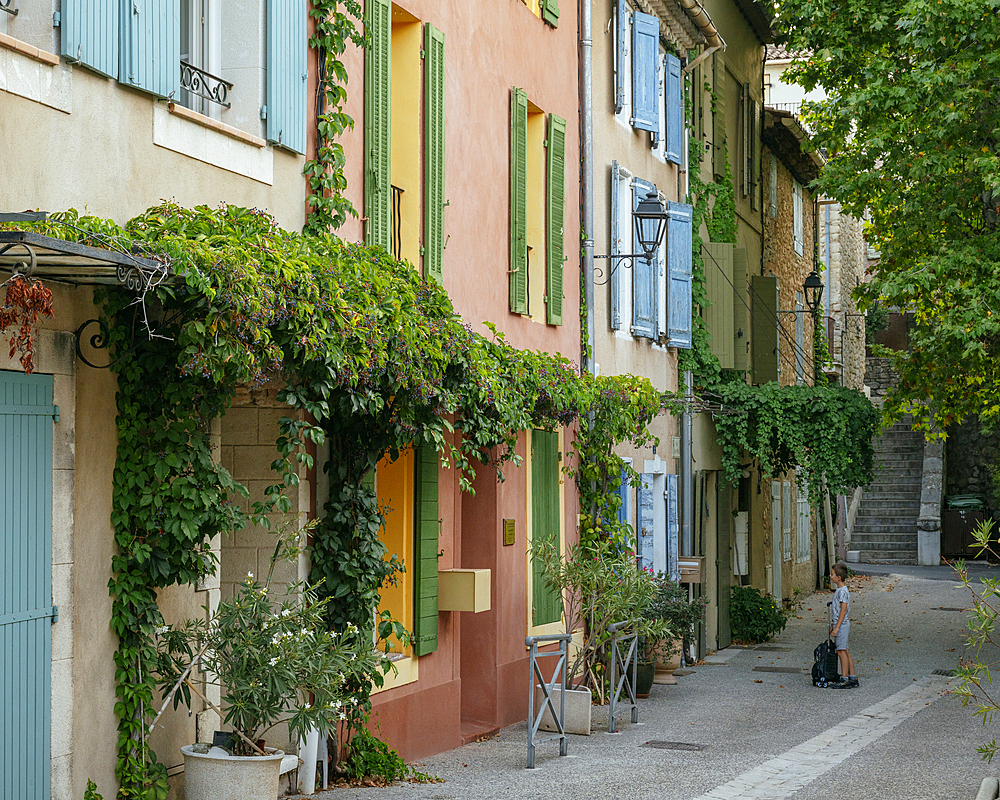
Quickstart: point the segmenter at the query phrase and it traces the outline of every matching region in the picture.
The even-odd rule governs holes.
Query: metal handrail
[[[636,697],[638,631],[634,630],[630,633],[619,634],[620,629],[628,625],[637,625],[638,620],[630,620],[609,624],[609,631],[612,635],[611,644],[611,689],[608,733],[615,733],[615,718],[620,699],[622,688],[626,686],[631,709],[631,723],[638,723],[638,709]],[[620,643],[627,644],[624,660],[621,656]],[[627,680],[629,666],[631,666],[631,681]],[[621,676],[617,676],[620,668]]]
[[[532,722],[529,726],[527,749],[527,768],[533,769],[535,765],[535,748],[537,744],[558,739],[560,743],[560,756],[567,756],[568,740],[565,730],[565,707],[566,669],[568,658],[568,645],[572,638],[571,634],[551,634],[527,637],[525,643],[530,649],[529,672],[529,699],[528,718]],[[546,711],[550,711],[558,732],[552,735],[538,737],[538,731]],[[546,681],[537,659],[545,657],[558,657],[550,679]],[[534,705],[536,678],[541,687],[544,698],[536,716]],[[559,651],[538,653],[538,645],[559,642]],[[558,685],[560,698],[558,713],[552,701],[551,693]]]

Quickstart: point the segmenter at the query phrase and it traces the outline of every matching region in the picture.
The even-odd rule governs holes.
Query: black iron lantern
[[[651,260],[657,248],[662,243],[666,227],[667,212],[656,191],[650,191],[640,201],[633,213],[636,234],[644,255],[647,261]]]
[[[821,278],[814,269],[805,280],[803,286],[803,290],[805,302],[811,313],[815,313],[819,308],[824,288]]]

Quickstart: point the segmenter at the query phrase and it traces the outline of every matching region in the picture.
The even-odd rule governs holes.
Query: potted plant
[[[630,628],[644,637],[661,637],[667,635],[666,624],[654,618],[647,618],[640,612],[652,602],[654,595],[653,576],[637,566],[635,553],[610,536],[570,546],[563,558],[552,543],[547,542],[533,548],[533,556],[539,560],[546,583],[562,598],[564,631],[577,636],[567,669],[567,732],[590,733],[590,708],[595,692],[602,705],[606,698],[607,670],[611,637],[609,626],[614,622],[630,621],[635,624]],[[571,731],[569,723],[578,720]]]
[[[352,624],[343,632],[329,632],[322,621],[325,604],[299,583],[274,596],[249,573],[233,599],[221,602],[212,617],[157,629],[157,680],[166,697],[164,708],[172,701],[175,708],[182,701],[190,706],[193,691],[233,729],[227,748],[194,745],[184,746],[186,800],[208,800],[219,797],[218,787],[226,786],[226,796],[271,800],[277,797],[281,751],[264,746],[267,735],[277,726],[286,723],[291,741],[304,740],[311,727],[325,735],[345,718],[349,696],[344,685],[378,670],[383,660],[372,646],[371,639]],[[191,677],[196,666],[206,669],[212,681],[221,685],[221,709],[209,701]]]
[[[674,671],[680,664],[680,654],[685,640],[690,636],[693,626],[703,618],[708,598],[698,598],[689,601],[687,588],[664,573],[659,573],[654,580],[655,589],[654,598],[644,611],[646,617],[664,622],[673,635],[658,638],[652,637],[647,638],[647,652],[650,660],[655,661],[655,684],[675,684]]]

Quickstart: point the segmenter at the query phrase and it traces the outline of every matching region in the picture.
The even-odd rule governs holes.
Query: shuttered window
[[[752,155],[751,136],[751,107],[750,88],[748,83],[744,83],[741,88],[740,128],[742,141],[740,171],[742,197],[749,197],[751,186]]]
[[[425,655],[436,650],[438,646],[438,571],[439,535],[440,528],[438,500],[439,484],[438,480],[439,462],[436,450],[427,444],[416,448],[414,491],[415,510],[414,553],[414,618],[413,645],[416,656]]]
[[[561,545],[560,532],[561,517],[559,503],[559,467],[558,434],[534,429],[531,433],[532,477],[531,496],[532,520],[531,540],[534,547],[544,542],[554,542],[558,549]],[[561,597],[546,582],[538,560],[532,559],[532,625],[536,626],[560,622],[562,615]]]
[[[796,508],[796,562],[801,563],[811,559],[811,514],[807,486],[797,487]]]
[[[621,114],[626,110],[629,66],[629,10],[626,0],[617,0],[615,25],[616,33],[615,68],[616,83],[615,102],[615,114]]]
[[[750,334],[749,316],[750,300],[748,286],[748,262],[746,248],[735,248],[733,252],[733,275],[734,297],[733,303],[734,359],[734,369],[745,371],[749,369],[750,353],[749,354]]]
[[[679,487],[678,474],[666,474],[666,520],[667,542],[667,571],[672,580],[677,581],[680,577],[678,560],[679,552],[679,537],[680,521],[679,498]]]
[[[122,5],[120,0],[63,0],[61,11],[61,55],[72,61],[76,61],[112,78],[117,78],[119,73],[119,55]]]
[[[793,179],[793,240],[794,250],[797,255],[803,255],[804,250],[803,233],[803,191],[802,186],[797,180]]]
[[[528,310],[527,213],[527,94],[519,88],[513,88],[511,95],[510,172],[510,310],[515,313],[526,314]]]
[[[635,128],[648,131],[655,134],[658,128],[659,103],[658,68],[658,53],[659,25],[656,17],[636,11],[632,17],[632,124]]]
[[[657,336],[657,284],[658,258],[655,253],[651,261],[643,257],[632,258],[632,336],[643,337],[655,340]],[[632,211],[634,212],[641,200],[650,192],[656,190],[652,183],[636,178],[633,182],[632,197]],[[632,254],[642,254],[643,250],[634,224],[632,230]]]
[[[713,172],[717,180],[725,178],[726,150],[726,69],[723,57],[718,52],[713,55],[713,71],[714,107],[712,130],[713,141],[712,156]]]
[[[391,78],[391,0],[366,0],[365,21],[368,43],[365,55],[365,172],[364,199],[365,215],[367,219],[366,243],[390,250],[391,212],[390,208],[391,188],[390,136]]]
[[[682,203],[668,202],[667,242],[667,298],[668,308],[667,323],[668,347],[692,348],[692,291],[693,273],[692,250],[692,206]]]
[[[734,248],[732,244],[706,242],[702,246],[706,285],[709,304],[704,313],[706,327],[710,335],[711,351],[719,360],[722,369],[734,369],[734,293],[733,258]]]
[[[268,0],[267,41],[267,140],[298,153],[305,153],[306,147],[307,52],[303,42],[307,41],[307,11],[306,0]],[[386,58],[386,86],[388,83],[388,59]]]
[[[783,550],[784,560],[790,560],[792,557],[791,522],[793,512],[791,504],[791,483],[788,481],[782,481],[782,528]]]
[[[546,192],[547,285],[546,290],[548,324],[561,325],[563,320],[563,303],[565,182],[566,120],[550,113],[549,118]]]
[[[443,224],[445,197],[445,35],[429,23],[424,29],[425,38],[424,83],[425,102],[424,107],[425,137],[424,146],[425,173],[424,178],[424,275],[441,283],[443,279]]]
[[[178,0],[144,0],[124,3],[121,34],[119,82],[165,97],[176,95],[180,87],[180,17]]]
[[[617,161],[612,161],[611,190],[612,197],[611,220],[611,242],[610,253],[613,257],[608,260],[607,268],[610,272],[610,287],[611,293],[610,324],[611,330],[619,330],[621,326],[621,292],[622,272],[624,268],[623,260],[614,257],[625,252],[622,241],[622,236],[628,236],[629,227],[622,228],[620,221],[622,199],[627,197],[620,167]]]
[[[777,278],[769,276],[751,276],[752,356],[753,384],[761,384],[778,380],[777,322],[778,300]]]
[[[558,0],[540,0],[540,4],[541,18],[553,27],[558,27],[558,22],[560,13]]]
[[[665,125],[666,131],[665,140],[665,156],[666,160],[679,165],[682,161],[684,133],[684,107],[682,85],[682,77],[680,60],[672,54],[666,54],[664,59],[665,69]]]
[[[654,475],[642,472],[637,490],[637,512],[638,516],[636,528],[636,553],[639,565],[644,570],[649,571],[653,570],[655,533],[654,490]]]

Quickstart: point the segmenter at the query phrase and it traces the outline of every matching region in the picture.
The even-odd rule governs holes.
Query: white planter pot
[[[194,752],[191,746],[181,747],[185,759],[184,800],[276,800],[278,794],[279,770],[284,753],[280,751],[268,751],[270,755],[243,757],[239,756],[219,755],[221,748],[213,748],[214,753],[204,754]]]
[[[566,689],[565,708],[565,732],[569,734],[590,735],[591,727],[592,694],[590,688]],[[540,726],[540,730],[553,731],[558,731],[550,711],[547,707]],[[544,697],[540,688],[536,685],[535,692],[535,716],[544,703]],[[556,708],[559,708],[561,690],[557,688],[552,691],[552,701]]]

